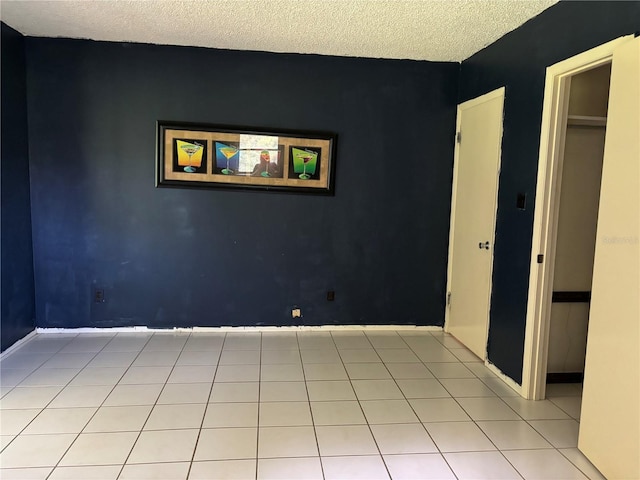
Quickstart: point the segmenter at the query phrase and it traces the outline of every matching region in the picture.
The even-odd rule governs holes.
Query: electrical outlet
[[[301,316],[301,311],[299,308],[295,308],[293,309],[292,310],[292,318],[300,318]]]

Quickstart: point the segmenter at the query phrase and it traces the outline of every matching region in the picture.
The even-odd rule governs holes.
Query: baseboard
[[[562,383],[582,383],[584,378],[584,372],[561,372],[559,373],[547,373],[546,382],[547,384]]]
[[[101,328],[86,327],[76,328],[44,328],[38,327],[35,332],[48,334],[63,333],[124,333],[147,332],[174,332],[179,333],[202,332],[238,332],[242,331],[255,332],[321,331],[358,331],[365,330],[384,331],[407,330],[415,331],[440,332],[444,330],[441,326],[391,325],[324,325],[322,326],[244,326],[234,327],[230,326],[210,327],[188,327],[160,328],[151,328],[144,326]]]
[[[35,329],[24,337],[20,339],[13,344],[0,354],[0,360],[11,354],[16,350],[23,345],[28,342],[38,334],[37,329]]]

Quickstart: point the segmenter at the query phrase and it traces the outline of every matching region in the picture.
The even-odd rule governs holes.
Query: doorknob
[[[481,241],[479,244],[479,249],[485,249],[489,250],[490,246],[490,242],[488,241],[487,241],[483,243]]]

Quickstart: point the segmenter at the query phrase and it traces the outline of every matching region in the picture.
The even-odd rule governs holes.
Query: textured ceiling
[[[0,0],[1,20],[26,36],[61,37],[207,47],[229,49],[437,61],[462,61],[558,1],[556,0],[200,0],[186,1],[170,0]]]

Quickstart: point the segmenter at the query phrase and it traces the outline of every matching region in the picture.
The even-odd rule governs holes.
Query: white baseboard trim
[[[508,386],[521,396],[523,396],[522,386],[518,384],[512,379],[503,373],[498,367],[486,360],[485,362],[485,366],[499,378]]]
[[[246,326],[234,327],[230,326],[210,327],[175,327],[170,329],[152,328],[144,326],[101,328],[86,327],[78,328],[36,328],[35,332],[45,334],[114,333],[159,332],[189,333],[194,332],[273,332],[306,331],[360,331],[364,330],[385,331],[407,330],[414,331],[430,331],[439,332],[443,331],[443,327],[433,326],[397,325],[325,325],[321,326]]]
[[[0,354],[0,361],[14,352],[19,348],[34,338],[37,334],[37,329],[35,329],[24,337],[20,339],[13,344]]]

